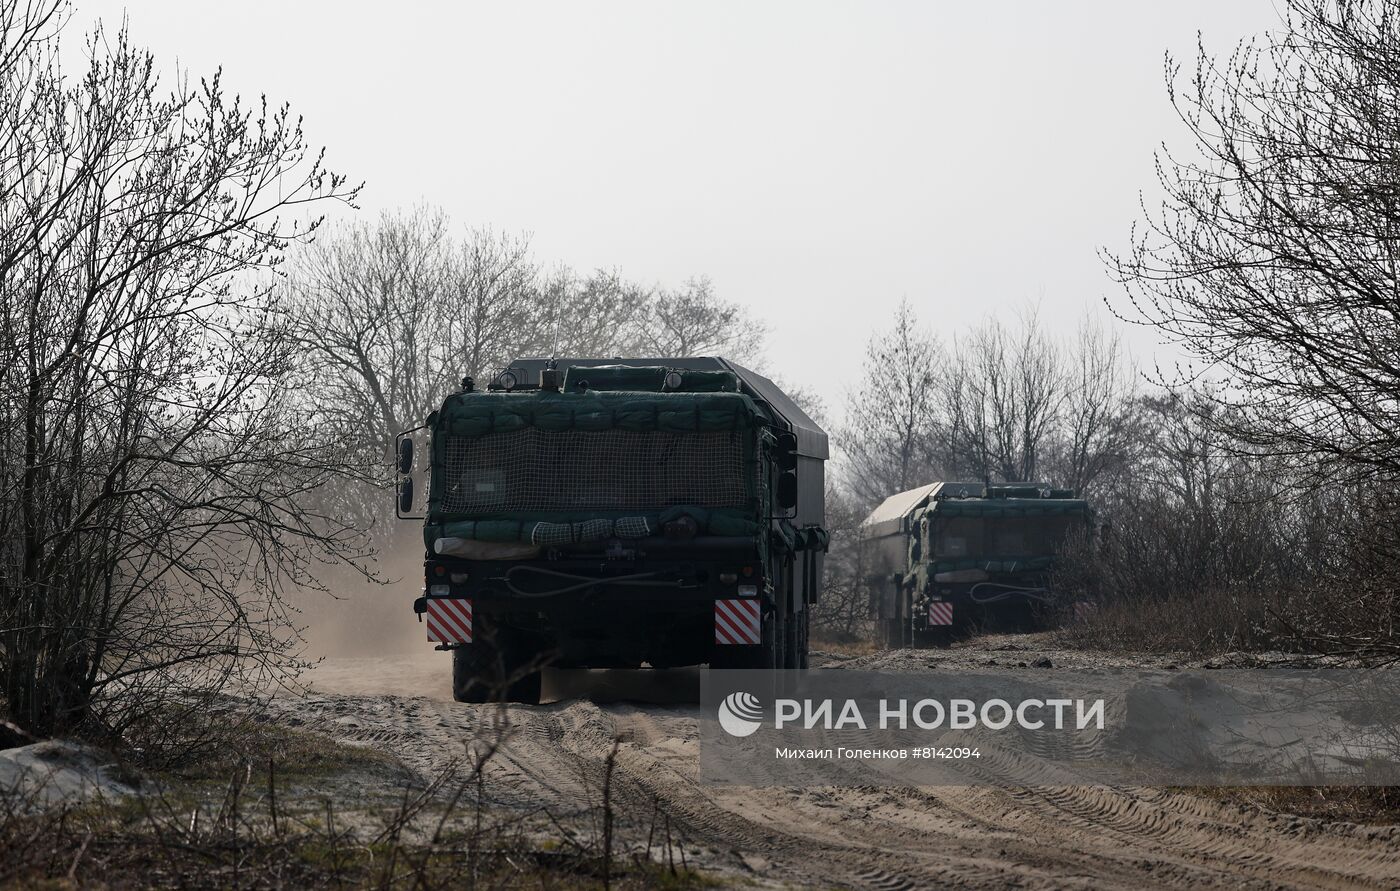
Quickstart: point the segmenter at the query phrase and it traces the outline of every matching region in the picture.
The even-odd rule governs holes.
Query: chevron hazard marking
[[[462,598],[440,598],[428,597],[425,617],[428,640],[446,643],[471,643],[473,639],[473,612],[471,600]]]
[[[953,624],[953,604],[941,601],[934,601],[929,604],[928,616],[929,624],[947,626]]]
[[[715,643],[722,645],[759,645],[761,641],[761,615],[760,604],[757,599],[727,599],[715,601]]]

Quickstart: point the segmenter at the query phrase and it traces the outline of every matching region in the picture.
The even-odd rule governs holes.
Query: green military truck
[[[824,463],[828,455],[827,435],[786,394],[764,377],[722,358],[522,360],[512,363],[481,390],[468,378],[418,430],[401,435],[398,444],[399,514],[409,515],[426,476],[425,591],[414,605],[430,640],[452,653],[457,700],[539,702],[542,667],[670,667],[706,663],[725,668],[800,668],[806,665],[808,612],[820,595],[824,549]]]
[[[1068,491],[1037,484],[986,485],[981,483],[938,482],[893,495],[880,504],[864,521],[860,530],[860,565],[870,593],[871,613],[885,646],[924,645],[946,641],[958,627],[993,625],[1024,625],[1051,601],[1050,571],[1070,534],[1089,534],[1093,514],[1087,502]]]

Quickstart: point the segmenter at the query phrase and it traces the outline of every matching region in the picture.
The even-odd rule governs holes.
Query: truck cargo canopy
[[[917,507],[924,503],[941,484],[933,483],[891,495],[873,510],[861,524],[862,537],[867,539],[903,533],[903,520]]]
[[[865,540],[904,533],[904,519],[917,509],[922,507],[933,497],[964,499],[962,498],[979,498],[984,488],[983,483],[967,482],[936,482],[891,495],[873,510],[861,524],[861,535]]]

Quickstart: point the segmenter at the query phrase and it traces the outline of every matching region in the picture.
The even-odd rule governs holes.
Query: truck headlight
[[[428,589],[429,596],[440,597],[448,597],[451,592],[450,586],[445,584],[433,584]]]

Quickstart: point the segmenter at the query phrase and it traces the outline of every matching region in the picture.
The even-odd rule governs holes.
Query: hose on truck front
[[[509,592],[522,597],[546,597],[566,594],[605,584],[635,586],[685,587],[685,583],[679,580],[663,581],[654,580],[662,573],[656,571],[604,578],[582,575],[537,567],[520,565],[512,567],[501,579]],[[572,581],[576,583],[544,591],[528,591],[517,586],[512,577],[522,572]]]
[[[1025,587],[1001,583],[989,582],[984,582],[973,585],[968,594],[974,602],[982,605],[995,603],[1008,598],[1019,595],[1045,603],[1050,603],[1049,589],[1045,587]],[[992,588],[1005,589],[985,596],[978,595],[979,588]]]

